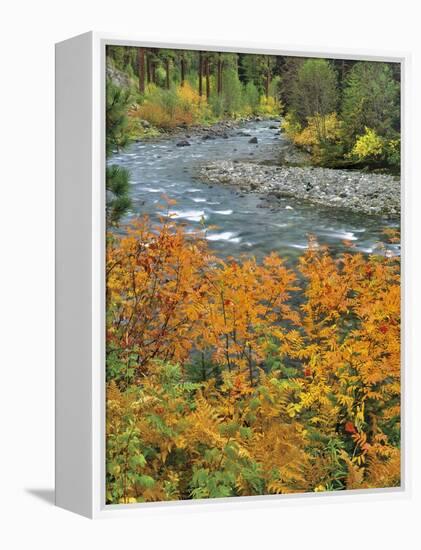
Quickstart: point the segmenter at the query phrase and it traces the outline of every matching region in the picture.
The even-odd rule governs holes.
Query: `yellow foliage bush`
[[[188,82],[185,82],[183,86],[179,86],[170,90],[164,90],[159,88],[152,84],[149,84],[146,89],[143,103],[136,109],[136,116],[147,121],[153,126],[166,129],[173,128],[180,125],[189,125],[197,123],[204,120],[210,116],[210,110],[205,97],[200,97],[198,93],[192,88]]]
[[[336,113],[332,113],[325,116],[320,116],[308,117],[307,122],[307,126],[299,132],[294,135],[294,143],[299,146],[307,146],[312,147],[321,145],[322,142],[327,142],[334,143],[340,139],[341,135],[341,122]]]
[[[398,258],[383,255],[366,257],[354,252],[335,257],[311,240],[307,253],[301,257],[296,276],[275,253],[258,263],[254,259],[222,260],[210,254],[202,234],[186,234],[182,228],[163,216],[161,227],[152,227],[146,218],[136,223],[126,236],[109,235],[107,252],[107,502],[114,503],[382,487],[400,485],[400,271]],[[194,355],[211,364],[216,374],[196,379],[189,378],[189,367]]]
[[[366,127],[364,134],[358,137],[351,151],[348,155],[349,158],[355,158],[361,161],[382,162],[386,161],[391,166],[396,167],[400,167],[400,147],[401,145],[399,137],[390,139],[380,136],[372,129]]]
[[[288,112],[285,116],[282,121],[281,126],[282,129],[290,140],[294,142],[296,137],[302,130],[302,126],[292,112]]]
[[[259,104],[257,108],[257,114],[264,116],[275,116],[279,115],[282,111],[282,103],[276,98],[271,96],[267,97],[262,95],[260,98]]]
[[[384,141],[381,137],[377,135],[375,131],[367,127],[366,126],[364,135],[358,137],[351,152],[351,154],[355,156],[361,160],[369,158],[373,158],[380,157],[384,154]]]

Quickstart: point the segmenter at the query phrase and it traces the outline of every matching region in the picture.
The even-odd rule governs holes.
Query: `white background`
[[[233,511],[220,506],[208,514],[201,511],[184,513],[164,512],[150,516],[93,522],[53,507],[53,380],[54,220],[53,166],[54,135],[54,43],[90,29],[147,39],[196,41],[200,43],[217,39],[273,43],[282,46],[410,51],[413,55],[413,97],[409,146],[415,158],[420,156],[421,145],[417,126],[420,109],[420,19],[415,15],[417,1],[359,0],[344,2],[337,0],[235,0],[148,0],[15,0],[2,4],[0,42],[0,126],[1,176],[0,321],[1,325],[0,432],[0,542],[5,550],[18,548],[69,549],[94,547],[107,549],[138,548],[291,548],[333,549],[404,548],[410,550],[420,547],[420,399],[419,395],[420,311],[419,275],[420,205],[420,171],[417,158],[413,160],[408,218],[412,244],[407,262],[414,282],[407,285],[411,319],[408,335],[415,334],[410,344],[411,395],[412,497],[346,504],[324,499],[317,505],[304,499],[297,504],[251,509],[239,507]]]

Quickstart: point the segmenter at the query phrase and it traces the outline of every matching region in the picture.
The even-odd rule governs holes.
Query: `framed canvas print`
[[[407,56],[365,52],[299,51],[289,48],[224,44],[195,45],[152,43],[88,33],[56,45],[56,285],[56,504],[92,518],[168,505],[280,502],[297,496],[368,499],[379,493],[405,492],[405,407],[401,284],[404,157]]]

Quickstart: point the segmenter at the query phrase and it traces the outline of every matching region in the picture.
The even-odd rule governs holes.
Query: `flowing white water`
[[[231,160],[266,161],[275,159],[284,139],[282,135],[276,136],[276,130],[270,129],[274,121],[246,122],[243,128],[230,130],[228,139],[220,138],[205,141],[199,137],[188,138],[191,147],[178,148],[176,144],[180,137],[132,144],[124,151],[113,157],[110,162],[126,167],[131,173],[133,209],[127,221],[138,215],[147,214],[158,221],[163,212],[158,206],[161,201],[161,194],[177,201],[171,208],[171,218],[191,229],[200,227],[203,223],[210,228],[207,234],[208,245],[223,255],[251,254],[260,257],[272,251],[293,259],[302,254],[307,247],[308,235],[314,235],[320,244],[327,244],[334,253],[348,248],[344,241],[352,241],[354,249],[366,254],[371,253],[384,238],[383,229],[397,224],[388,220],[314,206],[289,199],[280,208],[274,209],[263,208],[259,195],[243,194],[226,185],[209,185],[194,178],[195,168],[199,163],[222,159]],[[238,135],[240,129],[258,138],[258,145],[249,143],[250,137]],[[390,246],[391,253],[399,253],[399,245]]]

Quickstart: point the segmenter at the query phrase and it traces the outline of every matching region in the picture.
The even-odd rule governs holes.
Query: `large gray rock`
[[[181,147],[189,146],[191,145],[189,141],[185,140],[182,140],[178,142],[177,141],[176,146]]]
[[[107,74],[107,78],[111,79],[112,82],[117,85],[117,86],[126,88],[130,86],[130,81],[127,75],[114,67],[107,63],[106,74]]]

